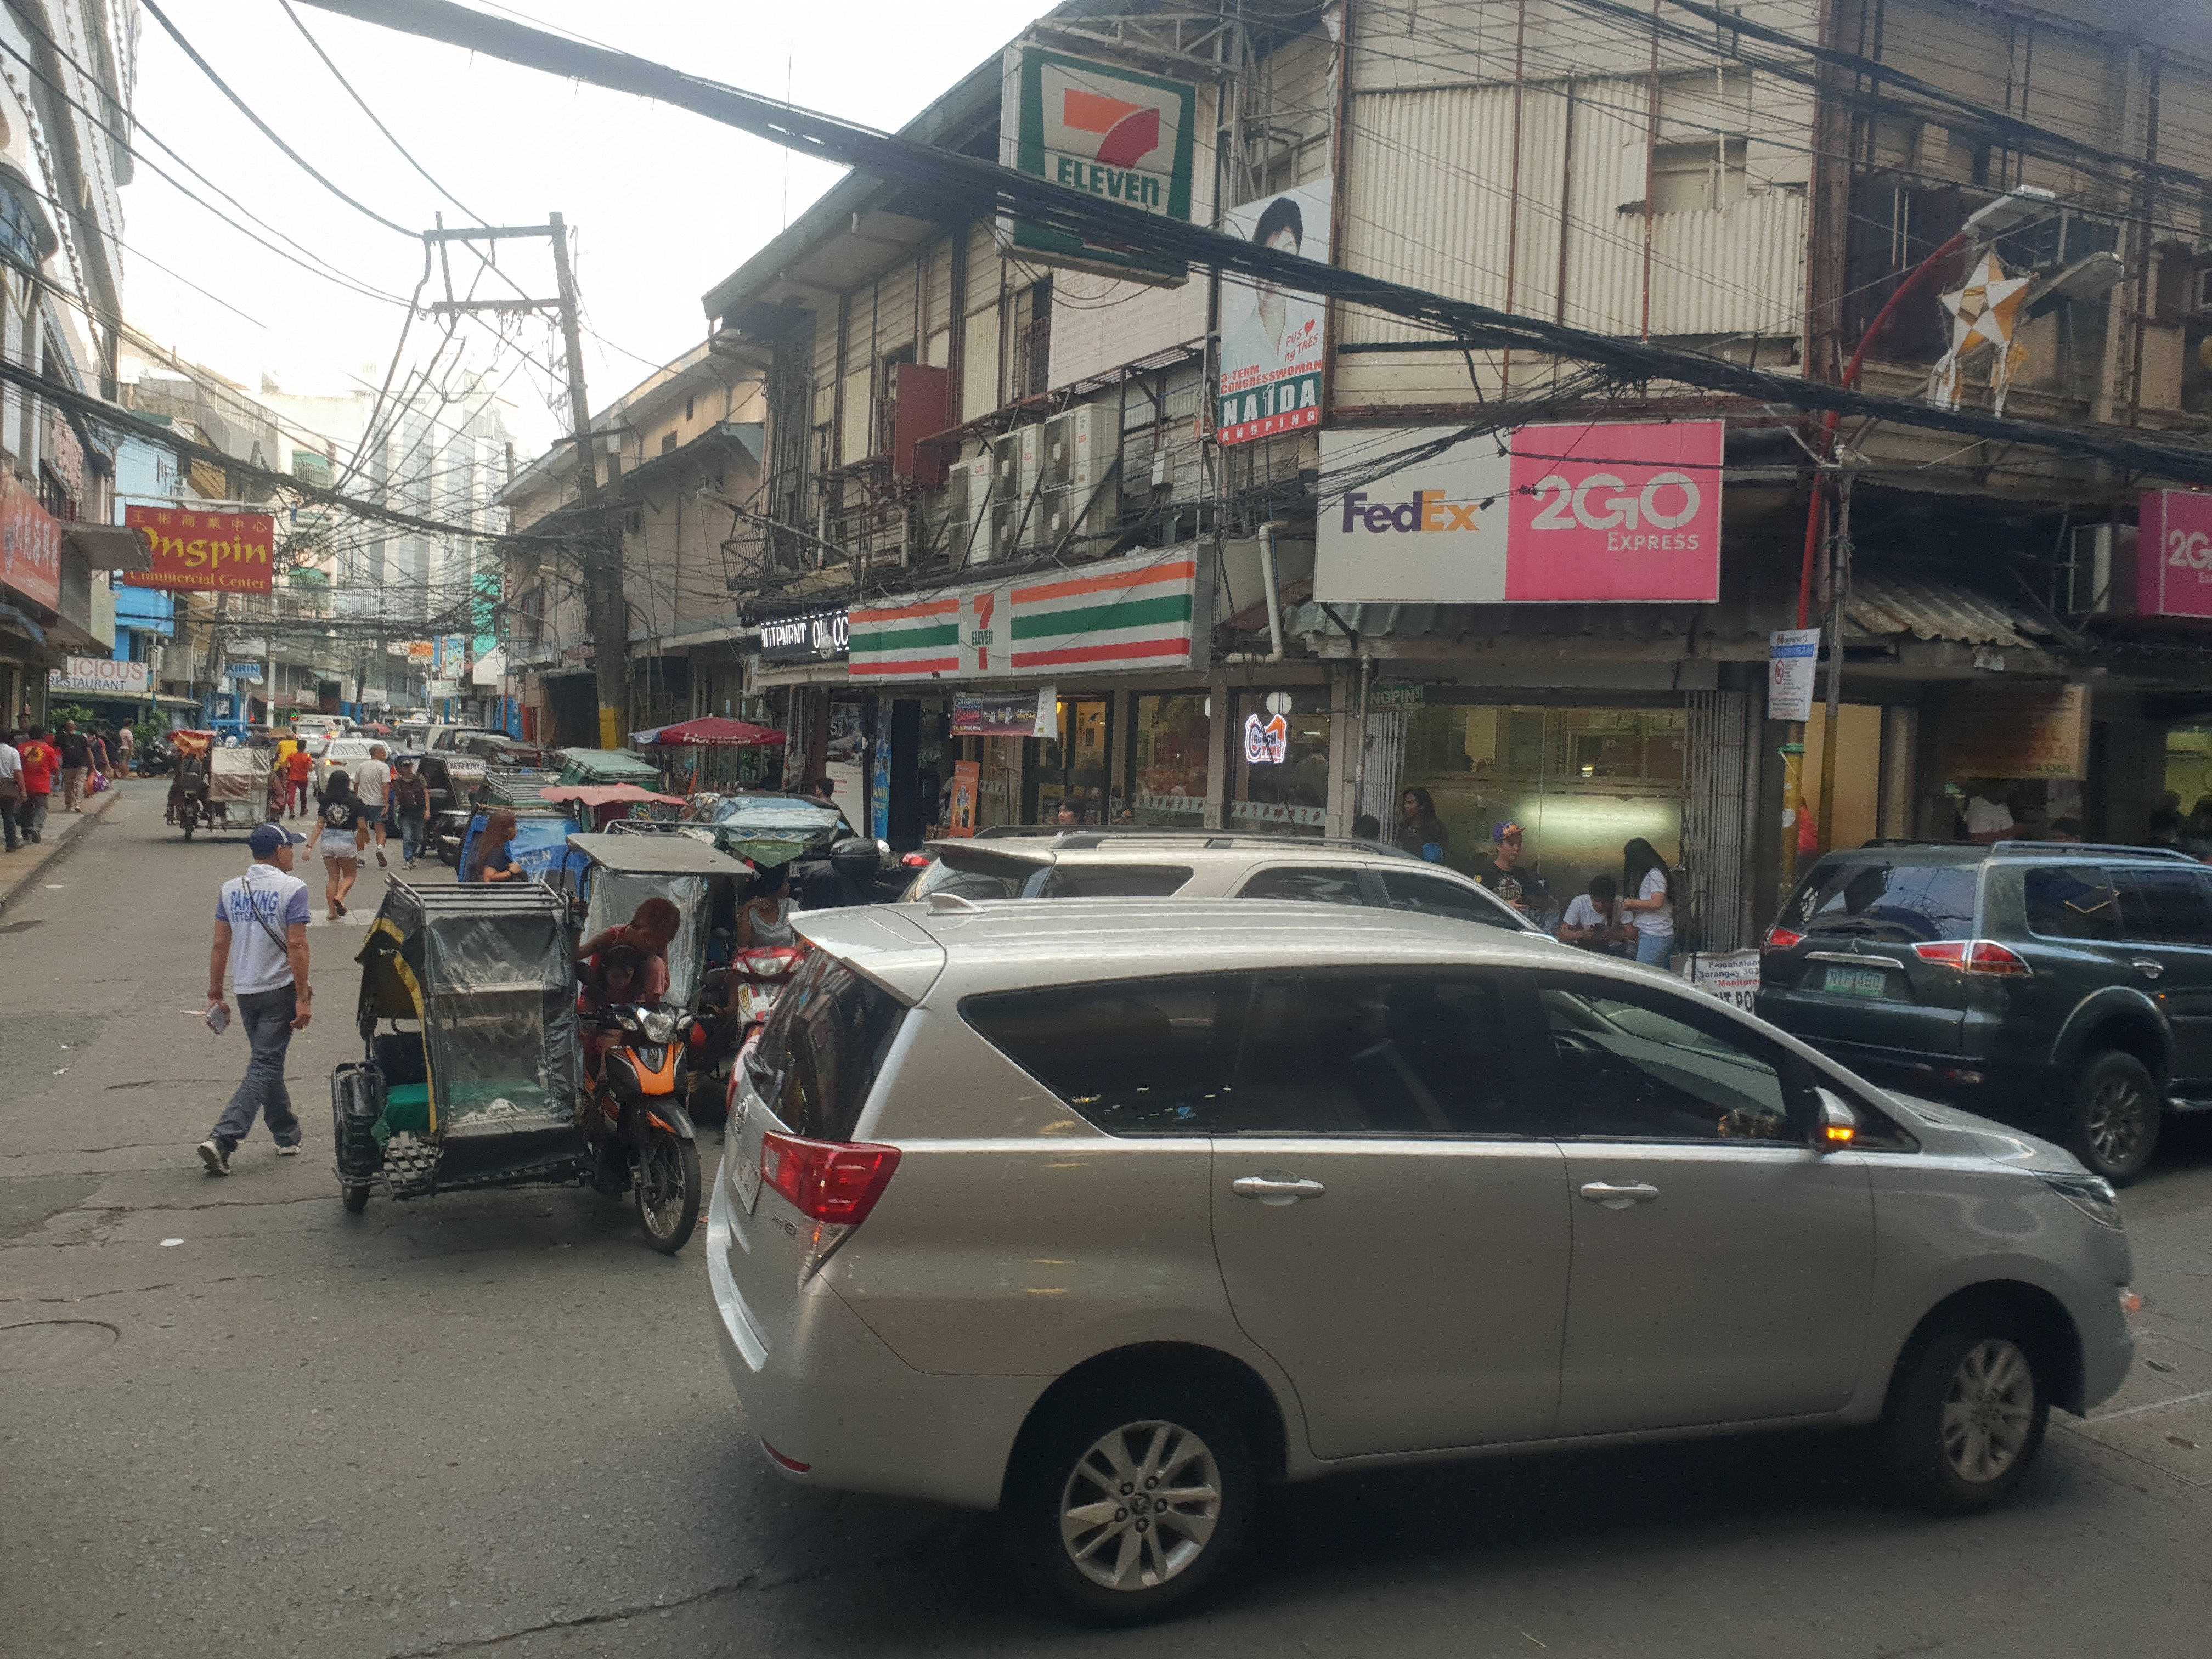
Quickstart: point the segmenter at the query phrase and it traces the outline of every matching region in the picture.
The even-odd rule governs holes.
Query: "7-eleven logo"
[[[1185,103],[1182,90],[1121,76],[1103,66],[1086,63],[1048,62],[1042,67],[1043,143],[1051,161],[1046,174],[1055,181],[1157,210],[1173,169]]]

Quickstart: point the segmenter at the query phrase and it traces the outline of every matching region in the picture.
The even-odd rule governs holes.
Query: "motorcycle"
[[[680,1011],[635,1003],[612,1005],[585,1027],[611,1037],[586,1083],[585,1131],[593,1162],[592,1186],[607,1197],[619,1199],[625,1188],[634,1191],[639,1223],[651,1247],[672,1255],[682,1249],[696,1228],[701,1205],[702,1182],[695,1127],[684,1103],[688,1095],[688,1054],[693,1016]]]
[[[737,1083],[777,1002],[808,953],[805,946],[755,947],[738,953],[728,971],[735,989],[734,1004],[739,1032],[729,1065],[725,1095],[726,1114],[734,1111]]]

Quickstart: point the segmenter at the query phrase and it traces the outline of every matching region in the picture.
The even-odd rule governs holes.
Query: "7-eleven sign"
[[[1197,89],[1188,83],[1036,46],[1018,45],[1007,48],[1001,119],[1001,161],[1024,173],[1141,210],[1188,222],[1191,218]],[[1001,226],[1014,245],[1025,250],[1079,257],[1069,261],[1180,276],[1180,268],[1136,258],[1122,250],[1084,244],[1075,238],[1018,221]]]

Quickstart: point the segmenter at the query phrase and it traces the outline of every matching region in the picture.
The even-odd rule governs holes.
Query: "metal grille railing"
[[[1743,692],[1695,691],[1688,695],[1687,791],[1684,806],[1683,850],[1686,896],[1679,949],[1717,952],[1739,949],[1749,943],[1750,924],[1743,869],[1755,805],[1748,735],[1749,700]]]

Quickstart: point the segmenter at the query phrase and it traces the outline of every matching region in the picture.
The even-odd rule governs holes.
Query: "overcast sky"
[[[437,181],[488,222],[535,225],[557,210],[574,230],[586,324],[586,366],[595,409],[704,337],[700,297],[836,180],[836,172],[697,116],[390,32],[294,1],[298,15],[385,125]],[[397,342],[404,307],[349,291],[270,252],[161,179],[157,165],[218,203],[152,142],[166,143],[217,186],[363,286],[404,297],[422,275],[422,247],[354,211],[299,170],[235,112],[150,16],[143,16],[137,106],[143,161],[125,197],[125,307],[132,324],[169,348],[253,389],[269,374],[288,392],[331,392],[381,378]],[[621,7],[577,0],[471,1],[769,95],[794,101],[886,128],[898,126],[1020,30],[1046,0],[972,0],[919,7],[879,0],[636,0]],[[450,227],[464,217],[372,127],[276,0],[164,0],[164,9],[204,57],[274,130],[341,189],[398,224],[428,228],[441,210]],[[541,447],[555,429],[546,373],[525,366],[507,387],[521,409],[526,450]],[[501,257],[534,297],[555,291],[544,243],[507,243]],[[470,360],[489,365],[497,343],[477,328]],[[550,364],[547,326],[532,324],[523,337]],[[428,347],[434,326],[417,319],[410,353]],[[479,295],[513,296],[514,289],[489,278]],[[457,289],[475,264],[455,253]]]

